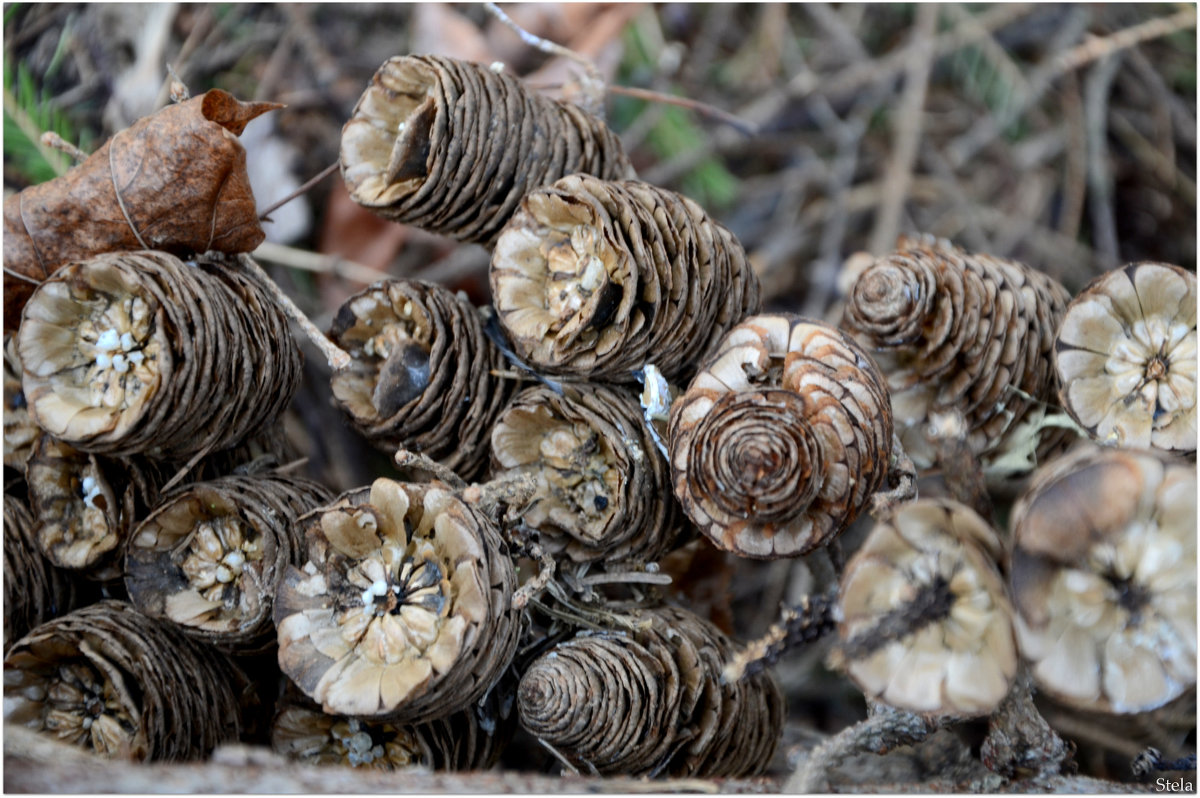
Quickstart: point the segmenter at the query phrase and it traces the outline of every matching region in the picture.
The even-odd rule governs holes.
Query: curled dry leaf
[[[938,462],[936,432],[930,429],[935,416],[957,413],[965,420],[967,447],[977,457],[1001,453],[1006,440],[1036,403],[1053,401],[1055,385],[1051,359],[1053,337],[1070,295],[1052,278],[1020,263],[983,254],[967,253],[942,239],[901,239],[899,251],[878,259],[858,277],[849,295],[843,324],[872,352],[887,378],[899,438],[917,467],[926,469]],[[1061,435],[1048,437],[1042,449],[1043,456],[1060,442]]]
[[[601,385],[571,386],[561,396],[546,386],[534,386],[518,394],[498,419],[491,433],[493,478],[511,477],[519,473],[531,473],[538,482],[535,498],[522,513],[523,522],[538,530],[542,547],[576,562],[655,561],[674,547],[682,519],[677,505],[669,495],[669,472],[641,418],[641,409],[632,395]]]
[[[263,113],[283,106],[275,103],[243,102],[216,88],[190,100],[161,109],[115,135],[84,162],[57,179],[22,190],[4,201],[4,328],[15,330],[24,304],[35,286],[65,263],[105,252],[156,249],[182,254],[215,250],[229,253],[250,252],[264,240],[246,170],[245,152],[238,138],[247,123]]]
[[[922,499],[899,506],[891,516],[877,524],[844,569],[839,598],[842,667],[869,698],[905,710],[931,716],[974,717],[991,713],[1007,695],[1017,673],[1017,652],[1013,628],[1013,609],[996,562],[1002,553],[999,535],[968,506],[948,499]]]
[[[1107,273],[1095,279],[1068,305],[1055,341],[1054,361],[1061,386],[1059,392],[1065,409],[1097,442],[1132,448],[1153,448],[1182,453],[1195,452],[1197,433],[1196,411],[1197,385],[1196,273],[1166,263],[1140,262]]]
[[[24,473],[26,463],[32,451],[34,442],[38,435],[38,429],[30,417],[22,385],[22,368],[16,345],[15,334],[5,331],[4,336],[3,369],[3,402],[4,466]]]
[[[439,56],[394,56],[380,67],[343,128],[341,144],[341,171],[353,200],[385,217],[455,238],[490,246],[526,192],[572,173],[586,173],[612,179],[631,177],[633,172],[618,139],[603,122],[571,104],[562,103],[527,90],[519,81],[482,65]]]
[[[244,675],[227,657],[190,639],[167,624],[144,616],[125,603],[107,600],[72,612],[38,627],[16,643],[4,660],[4,722],[26,727],[108,757],[138,760],[177,761],[203,758],[219,743],[236,740],[242,727],[242,708],[238,701],[247,683]]]
[[[633,371],[651,361],[669,380],[686,376],[734,324],[760,309],[760,286],[738,239],[687,197],[637,181],[607,181],[583,175],[571,175],[551,185],[530,192],[497,240],[489,271],[495,309],[517,355],[540,371],[552,374],[572,374],[599,380],[633,382]]]
[[[271,745],[276,752],[308,764],[337,765],[387,770],[421,767],[450,771],[485,770],[495,765],[513,730],[515,714],[512,708],[513,685],[493,690],[484,699],[463,710],[420,724],[404,724],[327,714],[301,697],[290,694],[285,696],[272,724]]]
[[[327,507],[313,511],[301,520],[310,550],[303,568],[289,567],[276,595],[274,614],[279,640],[279,664],[284,672],[327,713],[419,723],[461,710],[487,693],[508,666],[514,654],[521,624],[510,602],[516,583],[515,570],[497,530],[486,517],[441,486],[404,484],[380,478],[369,487],[351,491]]]
[[[1014,506],[1011,521],[1013,533],[1010,576],[1017,613],[1018,642],[1039,688],[1070,704],[1089,709],[1117,713],[1143,712],[1163,705],[1196,683],[1197,630],[1196,467],[1155,452],[1102,449],[1088,445],[1038,469],[1029,487]]]
[[[173,494],[134,529],[125,551],[125,584],[132,604],[143,614],[175,623],[188,635],[240,654],[261,649],[275,642],[272,621],[273,598],[286,566],[303,564],[304,550],[297,519],[302,514],[332,499],[331,491],[311,481],[289,476],[267,474],[259,476],[229,476],[192,485]]]
[[[25,367],[23,385],[30,410],[38,426],[81,450],[116,455],[141,453],[159,459],[171,459],[226,448],[264,429],[282,413],[300,382],[301,358],[282,310],[256,281],[215,259],[185,263],[168,253],[146,252],[104,254],[65,266],[37,289],[27,305],[18,335],[18,351]]]
[[[888,397],[882,375],[860,346],[846,334],[822,322],[786,314],[752,316],[730,331],[671,409],[668,442],[674,490],[688,516],[715,545],[743,556],[765,558],[801,555],[829,541],[855,519],[888,476],[893,434]]]
[[[511,395],[514,382],[496,374],[506,366],[502,353],[485,334],[476,308],[440,285],[412,280],[385,280],[366,288],[344,302],[334,320],[329,337],[353,359],[349,366],[332,374],[331,383],[334,399],[360,433],[385,451],[403,448],[420,452],[458,472],[465,480],[480,477],[487,461],[487,437],[495,419]]]
[[[729,685],[720,680],[721,669],[735,646],[714,625],[681,608],[665,607],[641,612],[634,631],[585,632],[559,644],[533,662],[522,677],[518,691],[518,709],[522,726],[576,767],[604,774],[648,776],[742,777],[760,774],[770,761],[782,732],[784,704],[774,678],[766,671]]]
[[[4,494],[3,534],[4,543],[3,554],[3,645],[5,653],[21,637],[35,627],[72,609],[76,599],[76,591],[70,576],[50,563],[39,550],[34,537],[34,520],[28,508],[16,497]]]

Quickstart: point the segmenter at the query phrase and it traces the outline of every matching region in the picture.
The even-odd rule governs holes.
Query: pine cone
[[[520,629],[519,618],[510,605],[517,578],[503,542],[491,521],[442,487],[407,484],[379,478],[370,487],[352,491],[301,519],[310,549],[304,568],[289,567],[276,597],[274,615],[280,643],[279,660],[283,672],[328,713],[418,723],[462,710],[479,698],[496,682],[513,657]]]
[[[140,456],[110,457],[83,452],[44,433],[38,438],[27,466],[28,490],[36,521],[36,535],[39,548],[55,564],[95,581],[106,582],[120,578],[124,547],[133,530],[159,502],[162,487],[176,474],[182,464],[157,461]],[[230,449],[214,452],[193,465],[185,480],[189,482],[222,476],[262,461],[278,459],[275,453],[286,445],[278,425]]]
[[[760,285],[737,238],[686,197],[637,181],[610,182],[583,175],[572,175],[528,195],[497,241],[489,273],[496,310],[518,356],[543,373],[580,375],[594,380],[633,382],[633,371],[651,362],[670,380],[689,372],[735,323],[760,309]]]
[[[1017,640],[1039,688],[1066,702],[1086,709],[1117,713],[1143,712],[1165,704],[1196,683],[1197,566],[1196,537],[1197,519],[1196,468],[1156,452],[1103,449],[1088,444],[1038,470],[1012,510],[1011,582],[1017,613]]]
[[[513,717],[511,687],[504,696],[499,689],[491,691],[484,701],[448,716],[417,725],[410,725],[325,714],[309,702],[295,695],[286,695],[276,715],[271,734],[271,746],[277,752],[308,764],[361,767],[392,771],[420,767],[451,771],[486,770],[495,765],[511,733]]]
[[[341,150],[342,173],[353,200],[386,218],[490,247],[524,195],[531,190],[578,171],[616,180],[634,173],[617,138],[603,122],[573,105],[559,102],[526,89],[519,81],[481,65],[438,56],[394,56],[380,67],[343,128]]]
[[[1154,448],[1181,453],[1195,452],[1197,432],[1196,411],[1197,348],[1196,327],[1196,274],[1166,263],[1144,262],[1131,264],[1097,277],[1068,305],[1055,341],[1054,360],[1061,386],[1058,393],[1066,410],[1096,441],[1132,448]]]
[[[1017,673],[1017,655],[1013,629],[1013,609],[996,563],[1002,552],[999,535],[967,505],[944,499],[923,499],[900,505],[889,518],[876,524],[843,571],[839,605],[842,667],[868,697],[901,709],[933,716],[973,717],[990,714],[1007,695]]]
[[[72,609],[76,602],[75,586],[68,574],[53,566],[38,549],[34,536],[34,520],[29,510],[18,498],[4,494],[3,605],[4,612],[3,641],[5,653],[21,637],[37,626]]]
[[[641,418],[641,408],[632,397],[616,389],[595,385],[569,386],[563,396],[542,385],[523,390],[504,411],[492,430],[492,476],[498,479],[529,472],[538,480],[535,498],[521,518],[540,533],[539,541],[546,549],[577,562],[656,561],[674,546],[682,521],[677,504],[669,498],[669,472]]]
[[[873,493],[883,486],[889,470],[893,433],[887,393],[882,376],[871,360],[849,336],[825,323],[787,314],[753,316],[732,329],[671,409],[668,439],[674,489],[686,513],[716,546],[746,557],[765,558],[802,555],[829,541],[857,517]]]
[[[916,466],[927,469],[937,462],[936,443],[929,439],[927,429],[936,413],[959,413],[964,418],[968,448],[977,457],[998,451],[1036,401],[1052,401],[1055,387],[1050,357],[1053,336],[1070,296],[1063,287],[1048,276],[1019,263],[983,254],[969,254],[945,241],[924,237],[918,240],[901,239],[899,251],[879,259],[853,284],[843,323],[873,353],[887,378],[900,440]],[[1058,444],[1060,437],[1046,440],[1043,455]]]
[[[332,375],[331,384],[335,400],[360,433],[382,449],[393,451],[400,447],[423,453],[454,470],[467,480],[480,476],[486,464],[488,432],[513,391],[513,381],[494,375],[506,367],[502,353],[485,335],[476,308],[440,285],[409,280],[385,280],[368,287],[343,303],[330,330],[331,339],[354,358],[350,366]]]
[[[135,525],[158,501],[159,489],[168,479],[156,464],[143,458],[111,458],[84,452],[42,433],[37,440],[26,470],[31,505],[36,521],[36,539],[39,549],[54,565],[83,575],[95,581],[106,582],[120,578],[121,552]]]
[[[715,626],[686,610],[665,607],[641,613],[636,633],[620,631],[586,632],[559,644],[533,662],[523,676],[518,691],[519,718],[526,729],[576,767],[606,775],[653,776],[739,777],[760,774],[770,761],[782,731],[784,708],[783,698],[771,675],[765,672],[732,684],[722,684],[719,675],[734,646]]]
[[[228,658],[189,639],[167,624],[145,617],[126,604],[109,600],[77,610],[40,626],[19,641],[5,658],[5,724],[19,724],[116,759],[176,761],[203,758],[220,742],[237,740],[241,727],[240,695],[246,684],[245,677]]]
[[[297,517],[333,499],[329,490],[309,480],[279,475],[255,476],[231,476],[195,484],[172,495],[134,529],[125,552],[125,584],[132,604],[146,615],[178,624],[187,635],[228,650],[246,654],[274,643],[271,605],[285,567],[304,563],[304,548]]]
[[[215,261],[200,260],[194,267],[166,253],[146,252],[101,255],[65,266],[36,290],[26,308],[18,335],[18,349],[25,368],[23,386],[35,422],[51,434],[84,451],[116,455],[142,453],[159,459],[186,458],[192,454],[226,448],[266,427],[282,413],[299,383],[302,360],[282,312],[257,282]]]
[[[32,451],[34,441],[38,434],[38,429],[30,417],[22,386],[22,370],[14,333],[6,332],[4,336],[3,369],[3,400],[4,466],[24,474],[26,463]]]

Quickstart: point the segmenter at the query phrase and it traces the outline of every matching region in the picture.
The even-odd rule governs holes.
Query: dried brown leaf
[[[246,171],[245,151],[237,138],[251,119],[281,106],[275,103],[243,102],[218,88],[180,104],[168,106],[116,134],[84,162],[60,178],[24,190],[4,202],[5,329],[16,328],[23,305],[35,287],[66,262],[105,252],[153,248],[179,253],[217,250],[228,253],[251,252],[264,238]]]

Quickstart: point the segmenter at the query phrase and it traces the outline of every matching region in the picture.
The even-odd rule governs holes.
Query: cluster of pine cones
[[[382,65],[343,130],[341,171],[353,198],[381,215],[490,248],[493,307],[480,309],[438,284],[384,279],[346,300],[328,333],[350,362],[332,374],[331,391],[348,424],[401,464],[408,480],[383,478],[339,496],[282,468],[290,458],[278,421],[300,381],[299,353],[275,301],[227,255],[185,260],[157,251],[102,253],[66,265],[35,289],[5,347],[5,718],[108,755],[167,760],[204,757],[222,740],[256,739],[302,761],[376,767],[487,768],[500,761],[509,738],[531,737],[579,773],[736,778],[764,773],[776,752],[787,708],[769,670],[727,678],[740,649],[713,621],[680,604],[658,562],[685,546],[710,546],[753,559],[801,556],[830,547],[859,518],[876,523],[844,569],[826,627],[839,630],[838,663],[870,699],[933,716],[986,716],[1006,697],[1022,661],[1046,690],[1086,708],[1138,712],[1176,698],[1195,678],[1195,490],[1195,345],[1195,275],[1167,264],[1138,263],[1101,278],[1077,297],[1031,267],[924,238],[904,239],[892,255],[864,260],[835,322],[762,311],[758,280],[738,239],[686,197],[637,181],[616,136],[599,120],[484,67],[431,56],[400,56]],[[992,525],[988,481],[1013,480],[1046,461],[1014,508],[1009,542]],[[1088,519],[1065,527],[1053,507],[1069,499]],[[1072,442],[1069,429],[1096,440],[1054,461]],[[1100,614],[1104,624],[1077,629],[1076,618]]]

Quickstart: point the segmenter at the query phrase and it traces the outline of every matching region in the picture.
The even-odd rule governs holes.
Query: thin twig
[[[599,70],[592,61],[564,46],[537,36],[527,31],[514,21],[495,2],[487,2],[484,7],[503,24],[516,33],[524,43],[548,54],[568,59],[583,67],[586,77],[581,81],[586,108],[585,109],[597,116],[603,116],[604,104],[605,82]]]
[[[901,214],[912,177],[912,170],[918,149],[924,116],[923,111],[934,54],[932,40],[935,34],[939,6],[923,2],[917,6],[914,40],[905,80],[905,85],[897,113],[897,126],[892,153],[885,176],[879,211],[870,241],[870,252],[881,253],[891,247],[899,231]]]
[[[836,628],[835,608],[836,602],[836,591],[830,593],[803,597],[797,605],[785,608],[780,618],[764,635],[750,643],[725,664],[721,673],[721,682],[731,684],[762,671],[766,667],[776,662],[784,653],[799,646],[817,641]]]
[[[812,750],[803,764],[786,784],[783,791],[791,793],[826,793],[831,791],[830,772],[851,755],[864,752],[883,753],[898,746],[919,742],[936,729],[936,722],[908,712],[877,704],[870,707],[872,713],[868,718],[842,730]]]
[[[1101,60],[1085,80],[1084,95],[1087,141],[1089,204],[1093,243],[1104,264],[1114,267],[1119,259],[1119,245],[1117,237],[1115,215],[1112,199],[1113,181],[1108,155],[1107,136],[1108,98],[1113,81],[1120,66],[1120,55],[1114,55]]]
[[[1128,52],[1128,59],[1134,70],[1143,80],[1153,96],[1152,103],[1156,106],[1164,106],[1170,110],[1175,136],[1184,144],[1194,148],[1197,140],[1197,122],[1194,109],[1189,108],[1183,97],[1172,91],[1167,85],[1163,77],[1140,49],[1135,48]]]
[[[402,448],[396,452],[394,459],[395,464],[400,469],[420,472],[442,482],[454,490],[461,490],[467,487],[466,482],[451,469],[422,453]]]
[[[183,71],[188,64],[188,60],[211,28],[214,18],[211,7],[204,6],[193,25],[173,62],[174,66],[168,63],[167,68],[170,79],[161,87],[155,102],[155,108],[163,106],[169,96],[174,103],[188,99],[189,93],[186,84],[175,70]],[[179,87],[182,87],[182,98],[176,97]]]
[[[1087,171],[1087,151],[1086,122],[1077,77],[1073,74],[1066,77],[1061,95],[1068,145],[1066,149],[1064,173],[1062,184],[1063,202],[1056,230],[1065,236],[1075,239],[1079,230],[1085,203]]]
[[[259,259],[287,267],[310,272],[328,274],[363,285],[369,285],[385,277],[385,274],[365,265],[334,255],[317,253],[272,242],[265,241],[252,253]]]
[[[53,131],[46,131],[40,138],[40,143],[44,146],[65,153],[77,163],[84,161],[89,156],[74,144],[66,141],[57,133]]]
[[[1055,77],[1139,44],[1197,26],[1197,13],[1195,5],[1189,4],[1184,9],[1168,17],[1160,17],[1146,21],[1103,37],[1090,37],[1084,42],[1059,56],[1055,61]]]
[[[981,150],[993,141],[1029,108],[1040,101],[1058,74],[1056,70],[1057,60],[1048,59],[1031,70],[1027,79],[1028,90],[1022,97],[1016,97],[996,113],[983,116],[969,130],[958,137],[947,148],[947,157],[955,169],[964,166]],[[1059,25],[1046,48],[1053,52],[1065,48],[1084,35],[1090,20],[1090,13],[1087,6],[1070,6],[1067,19]]]
[[[269,214],[290,201],[304,194],[336,171],[340,164],[340,160],[328,166],[315,176],[307,181],[290,194],[273,203],[260,213],[259,221],[269,221]]]
[[[1170,156],[1170,151],[1150,143],[1126,117],[1113,110],[1109,115],[1113,131],[1125,146],[1126,145],[1135,157],[1153,171],[1162,182],[1179,191],[1180,197],[1191,205],[1196,203],[1196,184],[1192,177],[1183,169],[1179,168]]]
[[[14,279],[31,284],[35,286],[41,285],[42,281],[23,273],[17,271],[7,266],[3,266],[3,272],[5,276],[14,278]]]
[[[725,123],[747,136],[754,136],[759,132],[759,126],[740,118],[729,112],[700,101],[646,89],[614,85],[608,87],[609,93],[621,95],[649,101],[674,105],[686,108],[702,115],[711,117]]]
[[[735,113],[739,118],[760,126],[778,115],[790,103],[816,96],[829,99],[845,97],[861,91],[868,85],[885,83],[903,70],[908,61],[910,44],[877,59],[858,60],[832,75],[819,75],[810,69],[798,74],[782,87],[757,99]],[[934,43],[935,61],[1022,17],[1039,6],[1027,3],[998,4],[978,15],[971,26],[960,25],[938,36]],[[682,152],[646,171],[641,179],[660,185],[673,184],[707,158],[743,143],[744,139],[731,135],[730,131],[718,130],[699,146]]]
[[[644,584],[669,585],[673,582],[671,575],[664,573],[656,573],[644,571],[621,571],[619,572],[602,572],[588,575],[579,579],[580,584],[586,586],[593,586],[605,584]]]
[[[530,600],[539,595],[543,591],[556,572],[557,564],[553,557],[539,546],[535,545],[530,548],[530,554],[537,559],[539,566],[538,573],[514,592],[511,604],[514,610],[522,610],[529,604]]]
[[[1068,738],[1095,745],[1131,758],[1136,757],[1142,750],[1142,745],[1137,741],[1123,734],[1116,733],[1100,724],[1060,710],[1051,710],[1047,715],[1047,721],[1057,730]]]
[[[237,259],[245,271],[273,296],[287,316],[297,323],[303,332],[324,356],[330,368],[335,372],[350,366],[352,359],[350,355],[338,347],[321,332],[249,255],[240,253]]]

